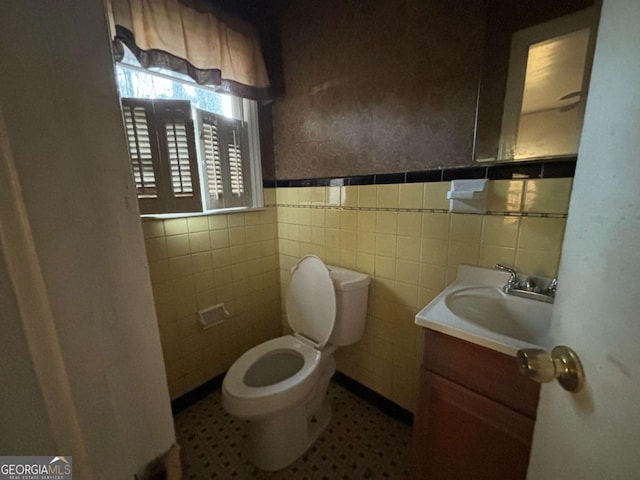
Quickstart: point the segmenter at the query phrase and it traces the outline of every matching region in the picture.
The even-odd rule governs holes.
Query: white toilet
[[[248,445],[250,461],[260,469],[273,471],[283,469],[301,456],[314,442],[330,421],[331,409],[325,394],[330,380],[335,370],[335,359],[333,355],[337,347],[355,343],[363,336],[370,279],[366,274],[335,267],[328,267],[317,256],[309,255],[304,257],[293,267],[285,304],[288,321],[294,333],[265,342],[249,350],[236,360],[225,376],[222,387],[222,404],[226,411],[235,417],[249,421]]]

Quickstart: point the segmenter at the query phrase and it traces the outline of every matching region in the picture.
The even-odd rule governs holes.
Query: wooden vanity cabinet
[[[520,375],[517,370],[515,358],[429,329],[425,329],[418,401],[414,421],[413,439],[414,457],[412,473],[414,479],[468,479],[513,480],[526,478],[527,469],[539,394],[539,385]]]

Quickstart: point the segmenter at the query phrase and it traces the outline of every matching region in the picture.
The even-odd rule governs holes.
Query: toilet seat
[[[313,388],[317,376],[321,353],[313,345],[291,335],[273,339],[258,345],[247,351],[235,361],[225,376],[222,387],[224,393],[223,398],[223,405],[230,414],[245,418],[259,417],[293,405],[303,400]],[[286,351],[300,356],[302,360],[302,366],[293,375],[269,385],[259,386],[250,386],[246,384],[245,377],[250,369],[261,360],[275,353]]]
[[[291,276],[285,300],[287,319],[292,331],[301,336],[312,341],[320,349],[328,342],[334,328],[336,316],[336,296],[334,284],[331,278],[329,269],[320,258],[314,255],[307,255],[298,261],[291,271]]]

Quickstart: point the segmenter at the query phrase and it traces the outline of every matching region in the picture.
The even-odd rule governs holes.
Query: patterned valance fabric
[[[142,66],[164,68],[187,75],[200,85],[217,86],[220,91],[255,100],[270,100],[270,86],[257,32],[249,25],[216,11],[207,3],[197,0],[110,0],[110,21],[115,40],[123,42],[134,54]]]

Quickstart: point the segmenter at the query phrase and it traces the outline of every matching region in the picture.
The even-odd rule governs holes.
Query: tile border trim
[[[459,215],[485,215],[500,216],[523,217],[554,218],[568,218],[568,214],[537,212],[505,211],[488,211],[484,213],[462,212],[451,212],[446,209],[413,208],[395,208],[373,207],[342,206],[298,204],[291,204],[276,203],[267,206],[270,207],[293,208],[314,209],[336,211],[369,211],[378,212],[376,211],[402,213],[408,212],[413,213],[437,213]]]
[[[263,180],[263,188],[347,186],[413,183],[442,182],[460,179],[468,179],[485,178],[491,180],[516,180],[550,178],[574,178],[577,159],[576,156],[558,160],[506,163],[483,166],[476,166],[418,171],[333,177],[273,180]]]

